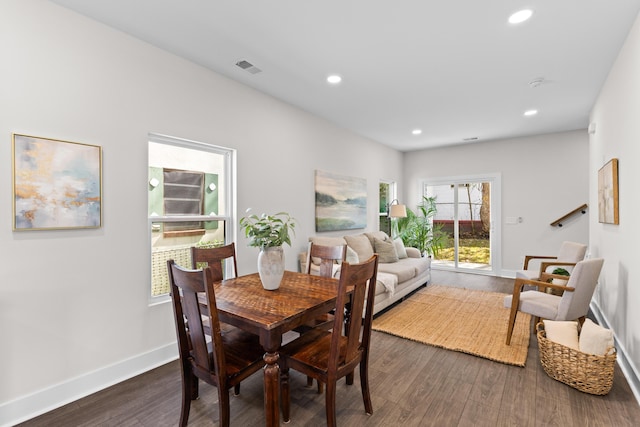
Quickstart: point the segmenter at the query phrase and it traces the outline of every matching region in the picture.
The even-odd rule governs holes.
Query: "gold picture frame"
[[[102,224],[102,148],[98,146],[19,134],[13,134],[12,155],[13,231],[58,229],[99,228]]]
[[[600,223],[615,224],[619,224],[619,205],[618,174],[618,158],[613,158],[598,170],[598,219]]]

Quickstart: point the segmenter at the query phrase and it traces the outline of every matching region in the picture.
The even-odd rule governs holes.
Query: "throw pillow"
[[[549,340],[577,350],[579,350],[578,327],[578,323],[575,321],[557,321],[543,320],[546,336]]]
[[[579,340],[579,348],[580,352],[601,356],[614,353],[614,340],[612,331],[594,323],[594,322],[587,318],[582,326],[582,328]]]
[[[373,254],[373,248],[367,236],[363,234],[357,235],[350,235],[344,236],[348,246],[352,248],[357,254],[359,261],[363,262],[369,259]]]
[[[408,256],[403,242],[401,238],[394,239],[394,243],[396,251],[399,260],[400,259],[407,258]]]
[[[369,240],[372,247],[374,247],[375,246],[374,239],[377,238],[381,240],[385,241],[390,239],[388,235],[383,231],[375,231],[371,232],[367,232],[363,234],[366,235]]]
[[[375,252],[379,255],[378,261],[381,263],[394,263],[398,261],[398,256],[396,252],[395,244],[391,241],[386,241],[375,238],[374,239]]]
[[[359,261],[358,254],[351,247],[347,246],[346,259],[344,260],[350,264],[355,264],[359,263]]]

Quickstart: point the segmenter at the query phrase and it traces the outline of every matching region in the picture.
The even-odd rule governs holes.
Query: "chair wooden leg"
[[[191,387],[190,385],[191,400],[195,400],[199,398],[199,380],[196,376],[192,375],[191,376]]]
[[[280,391],[281,407],[283,422],[288,423],[290,420],[290,395],[289,372],[289,368],[281,365],[280,370]]]
[[[354,373],[352,372],[345,376],[345,380],[347,385],[353,385],[354,379]]]
[[[514,305],[512,301],[512,303],[511,311],[510,315],[507,334],[506,343],[506,345],[510,345],[512,335],[518,310],[518,305]]]
[[[337,423],[336,416],[336,403],[335,405],[336,397],[336,381],[328,381],[326,387],[325,404],[327,427],[336,427]]]
[[[363,358],[365,359],[360,363],[360,378],[363,400],[365,410],[368,415],[371,415],[373,411],[372,405],[369,388],[368,377],[368,369],[367,358]]]
[[[182,397],[181,408],[180,421],[179,425],[182,427],[186,427],[188,423],[190,408],[191,401],[193,397],[193,383],[195,382],[197,388],[197,378],[192,375],[190,371],[185,372],[183,369],[182,388]]]
[[[234,386],[234,395],[237,396],[240,394],[240,383],[238,383],[238,384]]]
[[[217,388],[218,392],[218,396],[219,400],[218,404],[219,408],[219,425],[222,427],[229,427],[230,423],[230,408],[229,393],[226,387],[222,387],[221,388],[219,384]]]

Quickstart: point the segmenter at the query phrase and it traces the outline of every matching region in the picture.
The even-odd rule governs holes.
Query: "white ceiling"
[[[475,136],[480,141],[587,128],[589,112],[640,8],[639,0],[270,0],[50,0],[310,112],[364,136],[403,151],[460,143]],[[532,19],[518,26],[507,24],[509,14],[526,7],[534,10]],[[245,59],[263,71],[254,75],[234,65]],[[325,79],[331,73],[339,73],[344,79],[338,86],[329,86]],[[522,116],[528,108],[540,111],[533,117]],[[528,83],[539,77],[545,81],[535,88]],[[424,130],[418,137],[411,134],[414,127]]]

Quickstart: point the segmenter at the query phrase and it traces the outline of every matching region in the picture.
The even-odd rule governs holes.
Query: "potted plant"
[[[414,247],[418,249],[423,256],[437,255],[442,246],[446,235],[441,229],[441,225],[433,225],[433,218],[437,212],[436,202],[435,197],[428,197],[424,196],[421,204],[417,206],[419,214],[414,213],[411,209],[407,209],[407,217],[398,219],[398,224],[399,234],[406,246]]]
[[[244,231],[245,236],[249,239],[249,246],[260,247],[260,252],[258,258],[258,271],[264,288],[268,290],[273,290],[277,289],[284,274],[285,261],[283,248],[283,244],[291,245],[290,234],[295,234],[295,219],[285,212],[281,212],[271,215],[261,214],[261,216],[251,215],[244,217],[240,220],[240,226]]]

